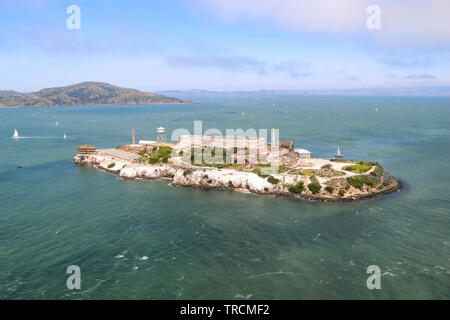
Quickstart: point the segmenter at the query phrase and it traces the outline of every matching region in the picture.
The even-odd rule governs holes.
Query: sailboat
[[[66,134],[64,133],[63,139],[66,140],[67,138]]]
[[[337,151],[337,152],[335,156],[337,158],[343,158],[345,157],[341,154],[339,145],[338,144]]]
[[[12,138],[17,139],[19,138],[19,134],[16,128],[14,131],[13,137],[12,135]]]
[[[59,121],[56,121],[55,126],[58,127],[59,127]]]

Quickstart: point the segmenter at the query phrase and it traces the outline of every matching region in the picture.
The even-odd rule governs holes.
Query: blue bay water
[[[450,259],[449,215],[450,209],[449,183],[450,135],[450,97],[314,97],[253,95],[241,94],[188,96],[199,103],[194,105],[90,106],[50,108],[0,109],[0,299],[231,299],[237,298],[266,299],[346,298],[353,299],[450,299],[449,263]],[[125,181],[93,168],[76,166],[72,161],[77,145],[90,144],[100,148],[114,147],[130,142],[131,128],[135,128],[138,139],[154,140],[157,127],[164,126],[169,134],[178,127],[193,130],[193,120],[203,120],[203,129],[252,128],[280,128],[280,139],[291,139],[297,147],[309,149],[314,157],[333,157],[338,143],[346,158],[378,161],[393,175],[401,179],[406,187],[401,192],[358,202],[334,204],[314,203],[289,198],[257,195],[226,191],[171,187],[168,180]],[[81,290],[67,290],[65,269],[72,264],[81,266]],[[370,264],[381,267],[381,290],[368,290],[366,269]],[[41,138],[11,140],[15,128],[24,136]],[[68,140],[61,139],[66,132]]]

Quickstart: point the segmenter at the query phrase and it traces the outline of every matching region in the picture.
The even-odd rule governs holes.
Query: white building
[[[251,149],[264,150],[267,148],[265,138],[252,137],[238,136],[214,136],[192,135],[181,135],[178,142],[177,147],[181,149],[193,147],[212,147],[225,148],[225,149],[234,147]]]
[[[296,154],[298,158],[303,159],[309,159],[311,156],[311,152],[305,149],[300,149],[301,148],[297,149],[294,149]]]

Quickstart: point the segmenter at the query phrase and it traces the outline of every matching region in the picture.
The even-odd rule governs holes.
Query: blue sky
[[[450,0],[406,0],[388,1],[344,0],[340,1],[324,0],[215,0],[91,1],[0,0],[0,89],[13,89],[21,91],[32,91],[47,87],[60,86],[85,81],[99,81],[151,91],[174,89],[240,90],[281,89],[311,90],[379,87],[450,85]],[[81,30],[70,30],[66,28],[67,7],[74,4],[81,8]],[[381,15],[381,29],[369,30],[366,25],[368,6],[375,3],[379,6]]]

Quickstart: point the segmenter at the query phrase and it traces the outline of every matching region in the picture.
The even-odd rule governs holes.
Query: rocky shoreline
[[[221,169],[210,167],[202,167],[186,166],[179,162],[171,161],[167,164],[145,165],[100,153],[87,155],[77,154],[74,158],[75,164],[90,165],[109,173],[116,174],[123,179],[158,179],[163,178],[170,179],[173,186],[179,186],[212,189],[224,189],[251,193],[293,197],[304,200],[326,202],[346,202],[374,197],[400,190],[402,186],[400,181],[384,172],[382,177],[389,177],[390,183],[386,185],[380,184],[377,189],[364,185],[360,188],[346,187],[345,195],[337,195],[326,191],[324,187],[315,195],[307,187],[298,193],[291,192],[289,187],[300,183],[305,186],[311,182],[311,177],[299,175],[272,174],[277,183],[269,182],[267,178],[254,173],[230,169]]]

